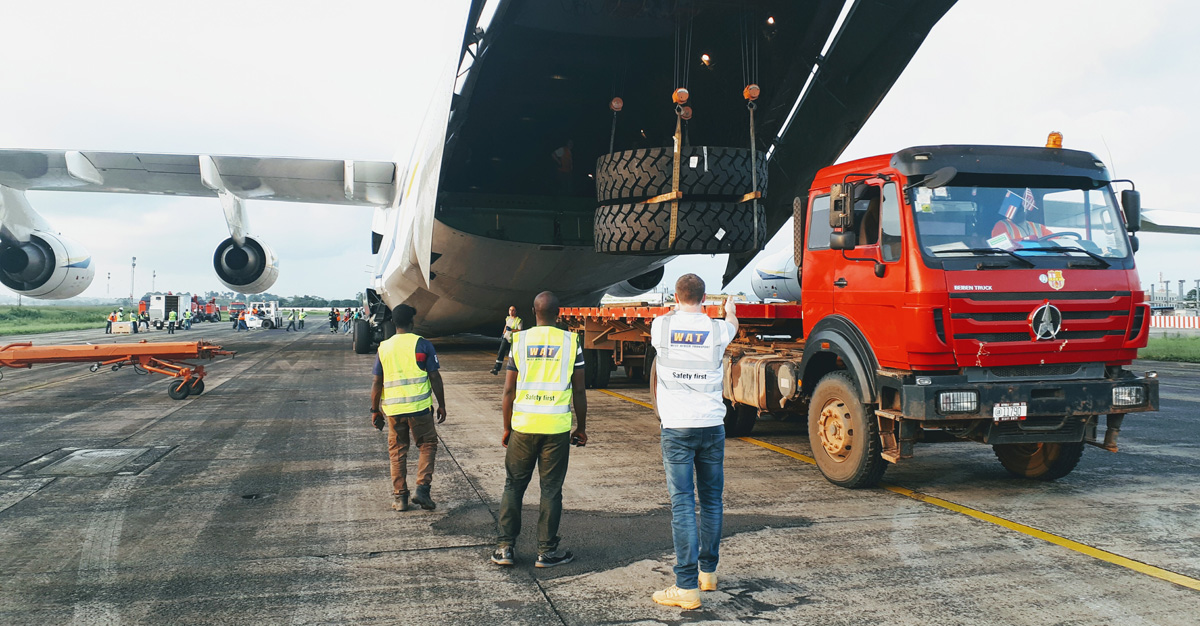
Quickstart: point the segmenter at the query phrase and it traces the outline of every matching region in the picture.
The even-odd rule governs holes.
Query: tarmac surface
[[[517,566],[503,569],[488,562],[504,478],[499,406],[502,378],[489,375],[496,340],[471,336],[436,340],[448,395],[433,487],[436,511],[392,512],[384,435],[368,423],[371,356],[353,354],[348,335],[332,335],[317,315],[306,332],[260,331],[233,333],[227,324],[202,324],[168,338],[164,331],[117,338],[96,330],[35,336],[35,344],[207,339],[239,353],[210,363],[205,393],[179,401],[168,399],[164,377],[65,364],[6,371],[0,385],[0,624],[659,624],[760,622],[802,624],[1196,624],[1200,605],[1200,366],[1138,361],[1133,369],[1161,372],[1162,411],[1127,418],[1118,455],[1089,447],[1075,472],[1052,484],[1011,478],[982,443],[918,445],[915,458],[888,469],[884,488],[851,491],[831,485],[803,458],[811,453],[803,421],[763,420],[749,439],[727,441],[725,508],[719,591],[703,593],[703,608],[691,612],[657,606],[649,595],[673,583],[670,526],[656,423],[645,387],[627,381],[617,372],[607,393],[589,390],[589,446],[573,449],[564,493],[563,546],[576,554],[574,563],[551,569],[535,569],[537,479],[528,491]]]

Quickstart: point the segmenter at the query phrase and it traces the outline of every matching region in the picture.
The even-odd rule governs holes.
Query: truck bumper
[[[990,423],[983,433],[984,443],[1083,442],[1091,416],[1153,411],[1159,408],[1159,383],[1157,377],[1131,376],[1114,379],[1063,380],[992,383],[969,382],[965,376],[931,376],[929,385],[905,384],[902,389],[903,419],[923,421],[933,428],[940,422],[971,420],[985,420]],[[949,411],[942,402],[943,394],[953,392],[974,392],[979,400],[974,411]],[[1027,416],[1019,419],[994,419],[994,409],[998,404],[1026,403]],[[1114,389],[1132,387],[1141,388],[1142,402],[1135,404],[1114,403]]]

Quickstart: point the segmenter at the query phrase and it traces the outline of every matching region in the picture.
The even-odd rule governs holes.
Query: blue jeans
[[[677,586],[682,589],[696,589],[698,585],[698,569],[707,572],[715,572],[718,564],[723,515],[723,466],[725,435],[724,425],[714,427],[678,429],[664,428],[661,432],[661,442],[667,485],[671,500],[673,541],[676,555],[675,573]],[[700,505],[699,526],[697,530],[696,503],[697,493]]]

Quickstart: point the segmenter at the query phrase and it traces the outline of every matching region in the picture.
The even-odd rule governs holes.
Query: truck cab
[[[1033,478],[1052,479],[1071,471],[1086,442],[1116,451],[1116,438],[1124,413],[1157,410],[1158,388],[1155,376],[1137,376],[1126,369],[1147,341],[1150,312],[1133,263],[1140,201],[1136,191],[1124,190],[1122,212],[1106,166],[1091,153],[1057,148],[949,145],[916,147],[824,168],[816,174],[807,203],[798,203],[796,219],[804,346],[799,372],[801,396],[809,401],[811,446],[824,474],[839,485],[858,486],[877,482],[887,462],[910,457],[915,442],[969,439],[991,444],[1007,470]],[[1099,415],[1108,415],[1105,442],[1096,441]],[[851,441],[853,432],[868,434],[863,441]]]

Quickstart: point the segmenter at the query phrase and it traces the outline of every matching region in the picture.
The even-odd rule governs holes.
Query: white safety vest
[[[722,425],[726,411],[723,399],[723,372],[722,361],[725,349],[733,337],[732,325],[723,320],[712,319],[702,313],[685,313],[677,312],[654,320],[651,330],[651,342],[657,352],[655,363],[657,372],[656,389],[658,412],[664,428],[699,428]]]

